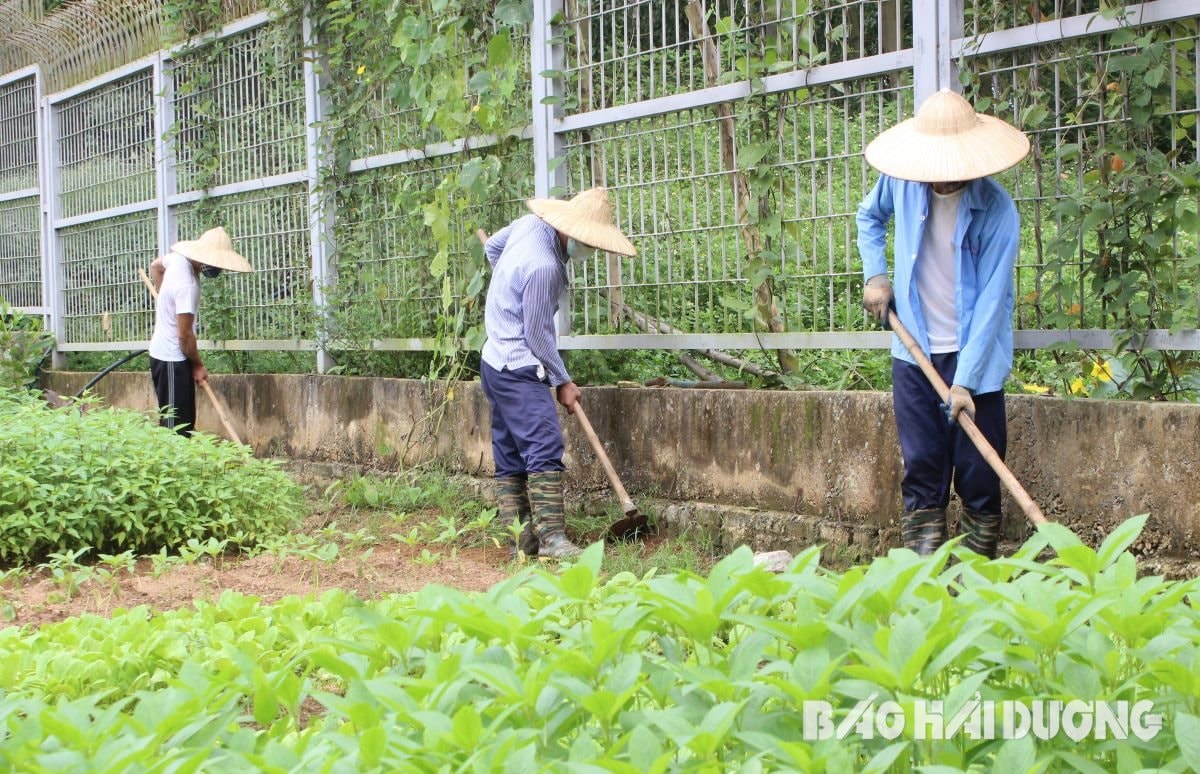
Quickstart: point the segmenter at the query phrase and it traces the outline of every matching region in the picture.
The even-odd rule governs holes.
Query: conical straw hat
[[[1030,150],[1030,141],[1023,132],[1000,119],[976,112],[963,97],[948,89],[944,89],[927,98],[915,116],[884,132],[866,147],[865,158],[872,167],[894,178],[927,183],[966,181],[988,176],[1012,167],[1024,158]]]
[[[562,233],[582,243],[603,250],[628,256],[636,256],[636,248],[615,224],[612,209],[606,188],[596,187],[578,194],[569,201],[545,199],[534,199],[527,201],[528,208],[536,215]]]
[[[203,233],[198,240],[176,242],[172,245],[171,250],[191,260],[210,266],[234,272],[250,272],[254,269],[247,260],[234,250],[233,243],[226,231],[221,227],[216,227]]]

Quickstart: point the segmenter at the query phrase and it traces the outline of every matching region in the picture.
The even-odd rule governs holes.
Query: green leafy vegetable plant
[[[481,594],[440,587],[363,602],[340,590],[271,604],[234,593],[157,616],[142,608],[28,629],[0,629],[0,769],[60,771],[65,760],[85,760],[96,769],[186,767],[229,770],[578,771],[1183,771],[1200,768],[1200,616],[1196,582],[1140,577],[1130,552],[1146,519],[1138,516],[1121,526],[1096,550],[1060,526],[1046,526],[1013,556],[989,562],[949,546],[927,559],[900,549],[842,574],[819,567],[820,549],[807,550],[779,575],[757,567],[746,547],[724,558],[707,573],[602,573],[603,547],[596,543],[574,564],[555,572],[527,569]],[[975,735],[969,722],[947,738],[916,734],[915,706],[937,701],[946,721],[980,703],[1054,701],[1145,703],[1162,725],[1126,739],[1058,732],[1010,739]],[[867,700],[896,704],[905,727],[888,739],[854,719],[855,707]],[[806,718],[807,701],[823,703],[844,734],[821,735]],[[1049,548],[1052,561],[1036,561]]]
[[[24,564],[89,548],[94,556],[131,551],[140,556],[164,549],[181,550],[188,547],[209,556],[214,548],[248,546],[296,526],[304,511],[302,491],[274,462],[255,459],[249,450],[201,433],[188,440],[160,427],[137,412],[92,407],[85,411],[49,409],[32,394],[0,390],[0,550],[0,562]]]

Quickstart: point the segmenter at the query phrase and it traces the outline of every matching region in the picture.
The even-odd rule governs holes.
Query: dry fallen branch
[[[636,309],[623,302],[619,305],[621,318],[630,320],[635,326],[644,332],[680,335],[682,331],[668,323]],[[777,374],[748,361],[718,350],[717,349],[690,350],[694,354],[764,379],[769,379]],[[719,381],[721,377],[698,363],[695,359],[683,353],[675,353],[682,363],[705,381]],[[603,288],[600,292],[603,297],[610,298]]]
[[[732,111],[727,103],[719,103],[713,107],[718,117],[719,137],[722,163],[730,176],[737,208],[737,217],[748,256],[753,259],[759,256],[763,249],[763,238],[758,228],[750,220],[751,197],[748,182],[737,166],[735,144],[735,123]],[[717,85],[719,78],[720,57],[707,23],[707,11],[703,0],[691,0],[685,10],[693,38],[699,43],[706,84],[711,87]],[[755,290],[755,300],[759,317],[770,332],[783,332],[785,328],[782,315],[775,300],[773,284],[768,276]],[[792,350],[780,350],[776,353],[783,373],[795,373],[799,367],[798,359]]]

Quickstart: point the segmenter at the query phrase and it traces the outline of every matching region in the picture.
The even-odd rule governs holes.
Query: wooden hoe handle
[[[233,428],[229,419],[223,403],[213,391],[207,380],[201,385],[207,394],[223,425],[233,441],[240,445],[244,445]]]
[[[139,276],[146,286],[153,300],[157,300],[158,292],[150,278],[143,268],[139,268],[138,271]]]
[[[574,406],[574,413],[577,417],[595,453],[602,465],[613,489],[617,495],[624,513],[629,516],[637,513],[637,509],[622,485],[616,472],[582,407],[581,403],[577,401]]]
[[[971,417],[965,413],[960,413],[957,420],[962,429],[975,445],[983,457],[993,469],[1027,516],[1035,525],[1046,523],[1047,520],[1039,507],[1027,493],[978,428]],[[949,404],[949,388],[916,341],[902,324],[897,314],[893,310],[888,310],[888,323],[912,356],[944,403]]]
[[[242,442],[230,422],[225,408],[222,402],[212,390],[207,380],[201,384],[226,431],[237,444],[242,445]],[[139,268],[138,273],[153,298],[156,300],[158,295],[156,288],[144,269]]]

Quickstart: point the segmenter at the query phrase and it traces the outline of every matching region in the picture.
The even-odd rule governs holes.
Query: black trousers
[[[182,435],[190,437],[195,424],[196,414],[196,391],[191,362],[187,360],[179,361],[163,361],[150,357],[150,369],[161,417],[160,425],[173,430]]]
[[[952,483],[964,506],[980,513],[997,514],[1001,513],[1001,485],[997,475],[983,458],[973,443],[957,425],[950,424],[944,405],[918,366],[893,358],[893,399],[896,423],[904,462],[904,472],[901,487],[905,511],[945,508],[949,502]],[[997,391],[972,396],[975,406],[975,424],[1003,460],[1006,451],[1007,432],[1004,392]],[[934,354],[930,360],[947,384],[951,385],[957,364],[957,353]]]

